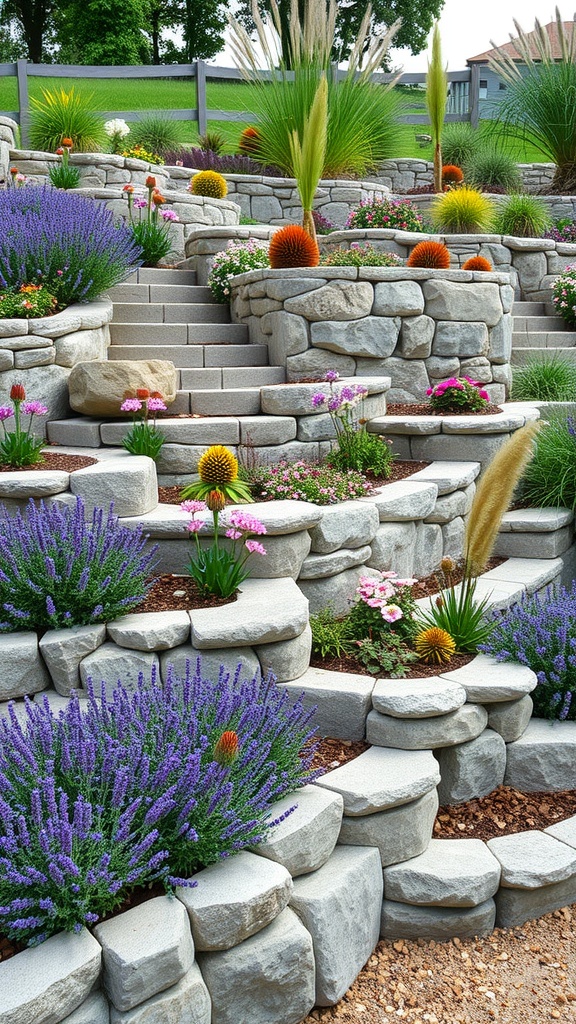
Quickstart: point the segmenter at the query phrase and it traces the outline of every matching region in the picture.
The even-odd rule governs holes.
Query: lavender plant
[[[212,170],[224,174],[228,173],[254,175],[269,175],[275,177],[283,177],[283,172],[277,167],[264,165],[263,163],[245,155],[229,154],[219,154],[212,150],[206,150],[202,148],[183,149],[166,153],[164,160],[166,165],[182,166],[200,171],[205,170]]]
[[[107,514],[100,508],[94,509],[90,523],[86,523],[86,510],[81,498],[77,497],[75,507],[46,506],[42,501],[37,507],[31,498],[23,515],[19,510],[13,517],[0,504],[0,633],[42,628],[51,629],[109,621],[127,612],[144,598],[150,587],[148,580],[151,575],[156,548],[144,551],[147,539],[140,527],[134,530],[121,526],[111,507]]]
[[[548,719],[576,720],[576,583],[569,592],[564,586],[558,590],[549,587],[544,598],[537,594],[522,598],[520,602],[498,616],[489,640],[478,648],[500,662],[517,661],[536,672],[538,683],[532,694],[535,716]]]
[[[74,302],[86,302],[96,298],[104,291],[127,277],[140,264],[140,249],[135,245],[131,231],[125,225],[115,223],[112,213],[101,202],[46,186],[27,186],[0,191],[0,222],[3,226],[0,236],[0,289],[16,291],[23,285],[42,284],[62,307]]]
[[[310,721],[313,713],[276,686],[274,678],[240,681],[240,666],[232,680],[222,668],[217,683],[202,678],[200,659],[194,673],[189,666],[183,679],[170,668],[163,686],[154,675],[150,684],[140,678],[136,692],[129,693],[120,683],[108,698],[104,686],[100,694],[90,685],[86,711],[74,695],[67,708],[55,718],[48,703],[27,702],[27,722],[21,725],[14,711],[0,722],[0,928],[11,938],[35,945],[61,929],[79,931],[122,903],[130,889],[160,879],[166,887],[196,885],[189,877],[198,869],[262,840],[286,815],[270,821],[272,802],[316,778],[310,767],[315,748]]]

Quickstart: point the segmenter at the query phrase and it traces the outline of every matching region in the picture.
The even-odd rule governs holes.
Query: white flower
[[[110,137],[116,136],[121,139],[125,138],[131,130],[125,120],[116,118],[105,122],[104,127],[104,132]]]

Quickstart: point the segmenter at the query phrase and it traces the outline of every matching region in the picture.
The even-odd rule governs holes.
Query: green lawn
[[[189,80],[159,79],[90,79],[28,78],[30,97],[41,98],[42,89],[68,88],[73,84],[81,94],[92,97],[96,108],[102,110],[148,111],[153,110],[190,109],[196,106],[196,84]],[[241,122],[209,121],[209,129],[220,131],[227,140],[227,149],[231,152],[235,151],[239,135],[243,128],[253,120],[249,115],[251,105],[250,86],[242,82],[226,81],[208,81],[207,90],[208,108],[213,109],[243,111],[248,115]],[[426,132],[426,126],[402,125],[403,141],[399,151],[393,155],[397,157],[413,157],[428,160],[432,160],[432,148],[430,144],[423,146],[416,140],[416,135]],[[16,78],[2,77],[0,81],[0,110],[15,110],[17,106]],[[519,162],[543,161],[543,157],[534,147],[503,141],[501,146],[511,152]],[[425,99],[409,90],[401,89],[409,112],[423,113]],[[182,121],[182,141],[193,144],[197,138],[196,124],[190,121]]]

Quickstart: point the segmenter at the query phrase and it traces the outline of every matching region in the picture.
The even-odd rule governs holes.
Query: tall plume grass
[[[448,83],[447,74],[442,62],[441,43],[439,25],[436,21],[433,33],[431,59],[428,64],[428,70],[426,78],[426,104],[431,124],[431,130],[434,143],[434,186],[437,193],[442,192],[442,158],[441,143],[448,96]]]

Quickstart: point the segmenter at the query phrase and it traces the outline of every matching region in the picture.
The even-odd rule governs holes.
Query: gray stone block
[[[412,802],[435,788],[440,780],[438,765],[430,750],[413,752],[387,748],[371,747],[357,758],[320,777],[314,784],[341,794],[344,801],[344,814],[354,817],[368,815]]]
[[[219,677],[221,669],[233,676],[238,669],[241,681],[252,679],[260,673],[260,663],[253,647],[234,647],[211,650],[200,650],[189,644],[160,653],[160,663],[161,677],[165,682],[170,666],[173,666],[175,673],[184,679],[189,664],[192,677],[197,673],[201,679],[217,681]]]
[[[576,816],[573,816],[548,827],[544,830],[545,834],[550,835],[571,847],[576,849]]]
[[[469,939],[490,934],[495,925],[496,908],[494,900],[490,898],[477,906],[465,909],[442,907],[413,906],[385,899],[383,903],[381,922],[381,937],[388,939],[427,939],[442,941],[456,937]]]
[[[455,711],[466,702],[466,691],[458,684],[434,676],[423,679],[378,679],[373,689],[372,702],[374,710],[396,718],[407,719],[416,719],[434,717]]]
[[[154,461],[144,456],[130,456],[119,459],[111,459],[77,471],[70,477],[70,488],[73,494],[82,497],[88,512],[97,506],[106,508],[113,502],[116,515],[121,516],[137,515],[151,511],[158,504],[156,470]]]
[[[378,511],[380,522],[396,522],[406,520],[412,521],[425,518],[433,511],[437,497],[437,488],[435,484],[402,480],[384,486],[369,497],[359,499],[360,504],[373,504]]]
[[[271,672],[279,683],[287,682],[297,679],[305,673],[309,666],[312,642],[312,633],[309,624],[300,635],[293,639],[271,644],[259,645],[254,649],[264,677]]]
[[[343,323],[332,321],[325,321],[311,325],[310,338],[312,346],[345,355],[381,359],[392,355],[398,339],[401,322],[399,317],[367,316],[361,319]]]
[[[424,299],[420,285],[415,281],[388,281],[375,284],[373,313],[379,316],[394,316],[411,317],[423,313],[424,309]]]
[[[424,312],[438,320],[472,322],[481,321],[491,328],[497,324],[503,314],[499,286],[495,283],[469,283],[435,279],[426,281],[422,285],[426,304]]]
[[[419,855],[425,851],[432,837],[433,826],[438,808],[437,790],[433,789],[419,799],[396,808],[358,817],[344,816],[338,843],[345,845],[364,846],[376,846],[379,851],[381,863],[383,867],[406,860]]]
[[[522,736],[530,721],[533,709],[533,702],[531,696],[527,695],[520,699],[488,705],[488,727],[498,733],[506,743],[514,742]]]
[[[119,680],[128,690],[136,688],[140,674],[150,681],[154,672],[158,672],[159,666],[159,660],[156,654],[123,649],[112,643],[105,643],[81,660],[79,668],[82,685],[85,686],[90,679],[98,692],[101,682],[107,683],[107,692],[112,692]]]
[[[102,946],[104,966],[104,986],[114,1006],[121,1011],[129,1010],[178,982],[190,969],[194,961],[194,948],[187,913],[182,904],[172,897],[162,896],[148,901],[94,927],[94,934]]]
[[[352,740],[364,739],[366,726],[366,719],[371,706],[371,700],[374,681],[370,676],[343,672],[337,672],[311,667],[292,682],[287,683],[284,687],[294,700],[303,695],[305,707],[315,708],[314,721],[320,735]]]
[[[283,819],[268,832],[266,840],[252,849],[254,853],[283,865],[294,878],[317,870],[327,861],[337,842],[342,820],[343,800],[340,794],[325,790],[315,785],[307,785],[276,802],[271,807],[271,820]]]
[[[322,507],[322,518],[310,531],[312,543],[311,551],[316,554],[326,554],[338,551],[342,548],[358,548],[370,543],[378,528],[379,520],[376,506],[368,500],[361,503],[357,501],[342,502],[336,505]]]
[[[35,632],[17,632],[0,636],[0,662],[2,666],[2,671],[0,679],[0,700],[5,701],[21,697],[38,692],[50,685],[50,677],[40,655],[37,636]]]
[[[70,478],[70,474],[62,471],[41,471],[21,470],[0,475],[0,498],[17,498],[42,497],[59,494],[68,490]]]
[[[46,664],[56,690],[63,696],[68,696],[71,690],[78,688],[81,684],[79,672],[79,665],[83,658],[94,651],[105,642],[106,634],[106,626],[102,624],[93,626],[80,626],[67,629],[49,630],[40,638],[39,645],[40,652]]]
[[[490,704],[517,699],[532,691],[536,683],[535,674],[528,668],[518,663],[500,663],[485,655],[480,654],[466,665],[457,670],[440,673],[442,677],[457,682],[465,688],[468,701]]]
[[[316,969],[315,1004],[321,1006],[334,1005],[344,994],[368,959],[378,941],[380,921],[380,905],[382,890],[382,872],[377,851],[372,848],[338,847],[322,868],[295,881],[291,904],[312,937]]]
[[[304,316],[308,321],[317,322],[330,320],[347,321],[367,316],[372,308],[374,296],[372,285],[367,282],[340,281],[336,280],[320,287],[307,294],[303,294],[286,300],[284,307],[287,312]]]
[[[62,1021],[62,1024],[110,1024],[110,1009],[108,1001],[102,992],[99,991],[92,994],[74,1011]]]
[[[166,990],[150,998],[132,1010],[125,1012],[120,1012],[112,1005],[110,1015],[110,1024],[177,1024],[184,1021],[188,1024],[211,1024],[211,1003],[209,994],[197,964],[193,964],[181,980]]]
[[[396,355],[406,359],[427,359],[431,353],[435,327],[435,323],[433,319],[427,316],[413,316],[403,319],[398,348]]]
[[[443,548],[442,531],[440,525],[426,522],[416,522],[416,531],[413,570],[416,577],[426,577],[437,568],[443,555]]]
[[[414,561],[413,556],[416,534],[416,527],[414,522],[401,522],[397,523],[381,523],[371,543],[371,555],[366,565],[382,572],[387,571],[396,571],[400,576],[409,577],[413,575],[413,569]]]
[[[573,848],[549,834],[536,830],[529,830],[524,832],[492,838],[486,845],[502,865],[501,886],[507,888],[532,890],[564,881],[576,875],[576,852]]]
[[[515,533],[509,532],[498,535],[494,549],[494,555],[512,558],[525,558],[554,559],[560,556],[571,547],[573,539],[573,529],[571,525],[549,533]]]
[[[214,616],[212,609],[197,609],[192,612],[192,644],[200,650],[275,642],[294,638],[302,633],[308,623],[308,607],[306,599],[293,580],[288,578],[270,580],[247,579],[241,584],[237,601],[219,608],[218,616]]]
[[[176,895],[186,909],[190,920],[196,951],[212,951],[229,949],[265,928],[288,905],[293,889],[291,877],[286,869],[278,863],[260,858],[249,852],[243,851],[233,857],[213,864],[192,876],[198,884],[192,888],[177,888]]]
[[[186,611],[166,611],[151,613],[132,613],[107,623],[106,629],[111,640],[120,647],[140,651],[156,651],[174,648],[184,643],[190,636],[190,617]]]
[[[496,896],[496,926],[503,928],[514,928],[529,920],[533,920],[562,907],[571,905],[576,902],[576,875],[563,881],[532,890],[501,888]]]
[[[310,614],[316,614],[324,608],[330,608],[336,617],[344,616],[351,608],[361,576],[377,575],[375,571],[363,565],[342,571],[334,576],[317,579],[299,579],[299,586],[302,593],[308,601]]]
[[[268,927],[231,950],[200,954],[197,961],[212,999],[212,1013],[211,1024],[238,1024],[243,1021],[253,1024],[298,1024],[314,1005],[315,991],[315,968],[312,937],[293,912],[287,907]]]
[[[485,729],[488,716],[484,708],[479,705],[465,704],[457,710],[435,717],[415,719],[398,719],[372,710],[368,716],[366,730],[367,741],[376,745],[404,750],[423,750],[454,746],[475,738]]]
[[[299,575],[299,580],[321,579],[331,577],[350,568],[368,563],[372,553],[370,545],[354,549],[342,548],[329,554],[310,554],[303,561]]]
[[[477,322],[459,323],[441,321],[437,323],[432,351],[434,355],[445,357],[456,356],[460,358],[485,355],[488,349],[488,329],[485,323]]]
[[[502,736],[487,727],[477,738],[465,743],[438,751],[436,755],[440,765],[441,783],[437,789],[441,805],[461,803],[487,795],[503,783],[506,764],[506,746]]]
[[[86,929],[77,934],[61,932],[53,936],[37,947],[28,948],[2,964],[2,985],[0,991],[0,1024],[57,1024],[70,1014],[87,999],[100,974],[102,951],[98,943]]]
[[[384,893],[387,900],[427,906],[462,907],[478,906],[497,892],[500,878],[500,864],[482,841],[473,839],[443,840],[432,839],[426,851],[417,857],[400,864],[392,865],[384,869]]]

